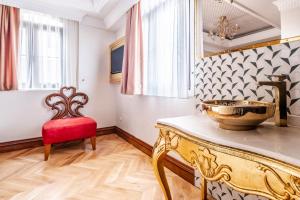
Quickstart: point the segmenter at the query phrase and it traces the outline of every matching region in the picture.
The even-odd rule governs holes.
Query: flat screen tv
[[[119,83],[121,82],[122,72],[122,65],[123,61],[124,51],[125,38],[124,37],[116,41],[110,45],[110,81],[113,83]]]

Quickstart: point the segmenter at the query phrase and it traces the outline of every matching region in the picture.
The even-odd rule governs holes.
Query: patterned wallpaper
[[[209,182],[208,185],[208,193],[213,196],[214,199],[217,200],[267,200],[267,198],[262,197],[255,195],[244,194],[236,191],[230,188],[223,184],[216,182]]]
[[[287,75],[287,87],[288,95],[287,100],[289,114],[300,116],[300,41],[286,43],[264,47],[226,54],[204,58],[197,63],[195,69],[195,89],[196,107],[199,111],[200,102],[204,100],[215,99],[242,99],[249,100],[274,101],[272,87],[268,86],[258,86],[256,82],[270,80],[269,75],[276,75],[283,74]],[[266,198],[245,194],[235,191],[223,184],[211,181],[208,185],[208,192],[217,200],[266,200]],[[196,183],[200,180],[196,177]]]
[[[269,75],[287,74],[288,78],[287,82],[288,98],[288,113],[294,115],[300,115],[300,41],[296,41],[277,45],[264,47],[210,57],[204,58],[196,65],[195,72],[195,91],[197,103],[196,108],[202,100],[217,99],[241,99],[250,100],[273,101],[273,94],[272,87],[268,86],[258,86],[256,82],[270,80]]]

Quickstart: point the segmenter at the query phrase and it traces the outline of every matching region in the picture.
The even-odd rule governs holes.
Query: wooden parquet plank
[[[5,200],[97,200],[159,200],[163,199],[162,193],[153,173],[150,158],[116,135],[99,136],[97,139],[97,150],[93,152],[90,144],[79,143],[65,147],[55,147],[47,163],[43,161],[43,148],[41,147],[0,154],[0,199]],[[188,200],[199,199],[199,190],[168,170],[166,170],[171,189],[174,196],[174,200]]]

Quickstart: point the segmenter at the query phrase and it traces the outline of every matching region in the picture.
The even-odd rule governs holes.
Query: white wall
[[[109,61],[109,45],[114,41],[115,37],[113,33],[109,32],[99,29],[84,25],[80,25],[79,34],[80,35],[79,42],[79,84],[80,82],[79,89],[87,93],[90,99],[90,101],[85,110],[87,115],[94,117],[98,123],[98,127],[102,127],[113,126],[116,124],[116,106],[114,96],[114,86],[109,83],[110,74]]]
[[[9,92],[0,92],[0,142],[31,138],[41,136],[41,124],[51,117],[48,114],[46,108],[43,107],[42,103],[42,99],[49,94],[49,91],[13,91]]]
[[[189,99],[164,98],[162,97],[140,96],[132,96],[124,95],[120,94],[120,89],[118,86],[116,91],[117,109],[117,126],[122,129],[132,134],[136,137],[151,145],[153,145],[156,140],[158,136],[158,131],[159,130],[155,129],[156,120],[160,118],[171,117],[186,115],[190,115],[195,113],[194,100],[193,98]]]
[[[91,100],[83,110],[83,113],[94,118],[98,123],[98,127],[104,127],[116,125],[116,116],[115,103],[114,99],[115,93],[112,85],[109,84],[108,50],[108,46],[115,38],[113,33],[105,31],[88,26],[80,25],[79,30],[79,89],[83,92],[87,93]],[[41,137],[41,128],[43,123],[51,118],[51,112],[45,106],[43,102],[45,97],[46,96],[54,91],[11,91],[9,92],[0,92],[0,142],[10,141],[37,137]]]

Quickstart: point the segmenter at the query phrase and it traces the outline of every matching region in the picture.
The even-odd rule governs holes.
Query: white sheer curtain
[[[145,62],[144,71],[144,94],[147,95],[184,98],[188,97],[190,85],[190,4],[190,0],[142,0],[143,26],[144,48],[144,58]]]
[[[31,11],[21,10],[20,46],[19,75],[19,85],[21,89],[57,89],[64,85],[70,85],[77,86],[78,47],[78,23],[73,21],[65,20],[47,15]]]

